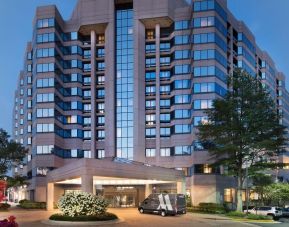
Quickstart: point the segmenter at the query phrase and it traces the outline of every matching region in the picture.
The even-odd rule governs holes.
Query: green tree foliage
[[[271,175],[260,174],[256,174],[256,175],[252,177],[253,186],[254,191],[260,196],[260,201],[263,205],[264,203],[264,198],[265,188],[270,185],[273,184],[273,180]]]
[[[287,183],[273,183],[275,184],[271,184],[265,187],[264,188],[263,194],[264,196],[264,201],[266,205],[274,205],[283,206],[289,202],[289,184]]]
[[[216,164],[227,166],[231,175],[236,176],[238,181],[237,194],[237,210],[242,211],[242,187],[245,176],[245,170],[244,166],[248,166],[249,175],[253,175],[261,170],[268,168],[274,168],[276,165],[276,158],[279,152],[283,147],[286,141],[286,135],[285,127],[279,124],[279,117],[276,111],[275,104],[270,95],[263,87],[260,80],[250,75],[244,71],[236,70],[228,79],[228,84],[229,90],[224,98],[214,100],[213,104],[213,108],[206,111],[209,122],[198,127],[199,131],[198,136],[201,141],[209,152],[211,156],[217,160]]]
[[[21,186],[28,185],[27,178],[26,176],[16,175],[13,177],[9,177],[7,178],[8,188],[11,187],[17,187]]]
[[[10,136],[8,134],[5,130],[1,129],[0,130],[0,176],[1,176],[5,175],[8,169],[15,165],[19,165],[20,164],[27,153],[27,151],[21,144],[9,139]]]

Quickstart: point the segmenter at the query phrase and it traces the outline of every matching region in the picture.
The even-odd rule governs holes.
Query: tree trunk
[[[237,201],[237,206],[236,211],[242,212],[243,210],[242,194],[242,177],[240,174],[238,177],[237,195],[236,199]]]

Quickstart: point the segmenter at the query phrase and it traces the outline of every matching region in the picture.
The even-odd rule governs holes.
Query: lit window
[[[155,157],[155,153],[157,153],[155,151],[157,150],[150,148],[149,149],[147,148],[145,152],[146,152],[146,157]]]
[[[101,149],[97,150],[97,158],[100,159],[104,158],[105,156],[105,150],[104,149]]]
[[[171,156],[171,152],[170,148],[161,148],[160,151],[160,156],[164,156],[163,157],[167,156]]]

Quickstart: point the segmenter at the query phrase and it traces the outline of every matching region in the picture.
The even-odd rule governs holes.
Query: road
[[[107,211],[117,214],[124,221],[118,224],[114,224],[104,225],[107,227],[115,227],[113,226],[122,227],[163,227],[161,226],[170,227],[212,227],[210,226],[217,227],[247,227],[245,226],[257,227],[257,225],[243,223],[233,222],[229,219],[211,215],[201,214],[189,213],[185,215],[173,216],[162,217],[158,215],[148,214],[139,214],[136,208],[126,208],[118,209],[114,208]],[[16,216],[16,220],[18,221],[20,227],[49,227],[40,221],[47,219],[53,212],[34,210],[36,211],[15,210],[7,212],[0,212],[0,218],[2,219],[12,215]]]

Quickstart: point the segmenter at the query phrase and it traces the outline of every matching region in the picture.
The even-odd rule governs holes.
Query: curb
[[[103,221],[95,221],[79,222],[63,221],[45,220],[41,221],[41,223],[52,226],[100,226],[112,224],[116,224],[124,222],[124,220],[119,218],[115,220]]]

